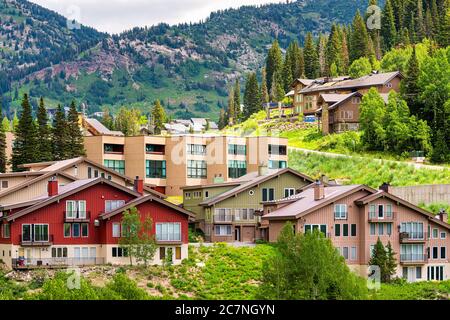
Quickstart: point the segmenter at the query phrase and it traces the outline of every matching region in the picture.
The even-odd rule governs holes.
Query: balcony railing
[[[90,211],[81,212],[79,211],[73,211],[67,212],[69,211],[64,211],[64,221],[67,222],[89,222],[90,220]]]
[[[97,265],[105,264],[105,259],[96,257],[92,258],[62,258],[43,258],[45,259],[38,258],[34,258],[30,259],[26,258],[16,258],[12,259],[12,267],[15,269],[22,269],[45,268],[56,268],[60,267],[62,268],[72,266]]]
[[[19,235],[19,241],[22,246],[51,246],[53,243],[53,235],[51,234],[52,235],[48,235],[47,239],[41,240],[43,239],[23,239],[22,235]]]
[[[217,223],[230,223],[234,221],[234,216],[231,214],[215,214],[214,217],[214,222]]]
[[[378,213],[369,213],[369,219],[368,217],[369,222],[390,222],[394,221],[395,217],[395,212],[387,213],[385,212],[383,217],[379,217]]]
[[[425,232],[420,231],[418,232],[400,232],[400,236],[399,236],[401,244],[402,243],[412,243],[417,242],[415,243],[425,242],[427,238],[427,233]]]
[[[400,262],[403,263],[425,263],[427,260],[428,259],[426,254],[401,254],[400,257]]]

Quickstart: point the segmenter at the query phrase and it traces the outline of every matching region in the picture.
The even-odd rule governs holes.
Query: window
[[[160,260],[164,260],[166,255],[166,252],[165,247],[160,247],[159,253],[160,259]]]
[[[438,237],[438,229],[437,228],[433,228],[432,233],[433,231],[433,239],[437,239]]]
[[[128,250],[126,248],[116,247],[112,247],[112,257],[128,257]]]
[[[268,167],[270,169],[282,169],[287,167],[287,162],[285,161],[269,160]]]
[[[4,181],[6,180],[2,181],[1,182],[1,188],[4,189],[8,188],[9,186],[9,185],[8,181]]]
[[[422,268],[420,267],[416,267],[416,279],[421,279],[422,277]]]
[[[76,223],[72,224],[72,237],[80,237],[80,225],[79,223]]]
[[[348,260],[349,256],[349,248],[347,247],[343,247],[343,252],[342,254],[345,259]]]
[[[99,174],[99,171],[98,170],[94,170],[94,178],[98,178]]]
[[[355,260],[357,260],[357,248],[355,247],[351,247],[351,254],[350,259],[354,261]]]
[[[190,192],[186,192],[185,195],[185,199],[191,199],[191,193]]]
[[[392,205],[389,204],[385,206],[385,213],[387,218],[392,218],[393,214],[392,209]]]
[[[335,207],[334,211],[335,219],[347,219],[347,205],[345,204],[336,204]]]
[[[444,279],[444,267],[442,266],[428,266],[427,269],[427,280],[429,281],[434,280],[439,281],[443,281]]]
[[[205,198],[209,198],[209,191],[205,191]]]
[[[283,145],[277,145],[269,144],[268,147],[268,151],[269,155],[287,155],[287,146]]]
[[[235,209],[235,219],[238,220],[254,220],[254,209]]]
[[[92,167],[88,167],[88,179],[91,179],[92,177]]]
[[[165,145],[147,144],[146,145],[146,153],[155,154],[165,154]]]
[[[53,247],[52,250],[51,254],[52,258],[67,258],[67,247]]]
[[[125,205],[125,200],[106,200],[105,203],[105,212],[109,212],[113,211],[118,208],[123,207],[121,206]]]
[[[238,178],[247,174],[247,166],[246,161],[245,161],[232,160],[228,161],[228,174],[229,178]]]
[[[64,237],[67,238],[71,236],[71,224],[69,223],[64,223]]]
[[[374,223],[370,223],[370,235],[376,235],[376,224]]]
[[[341,227],[340,229],[341,225],[339,224],[335,224],[335,235],[336,237],[340,236],[341,232]]]
[[[352,97],[351,102],[353,104],[357,104],[361,103],[361,98],[359,97]]]
[[[88,224],[86,223],[82,223],[81,226],[81,236],[84,237],[88,237]]]
[[[48,242],[49,240],[49,235],[48,230],[49,228],[48,224],[35,224],[34,227],[34,241],[39,242]]]
[[[383,219],[384,217],[384,206],[382,205],[378,205],[378,217],[379,219]]]
[[[202,160],[188,160],[187,173],[188,178],[201,178],[203,179],[207,177],[207,166],[206,161]]]
[[[222,236],[228,236],[232,234],[232,229],[230,225],[216,225],[215,228],[215,235]]]
[[[392,88],[392,86],[393,86],[391,82],[387,83],[385,86],[388,88]]]
[[[228,147],[228,154],[233,155],[246,155],[246,145],[229,144]]]
[[[446,239],[446,232],[441,232],[440,235],[440,239]]]
[[[155,160],[146,160],[146,177],[149,178],[158,178],[165,179],[166,177],[166,161],[164,160],[159,161]]]
[[[346,237],[348,236],[348,224],[343,224],[343,236]]]
[[[202,192],[200,191],[194,191],[193,194],[193,198],[196,199],[200,199],[202,196]]]
[[[112,237],[117,238],[121,237],[120,236],[120,233],[121,227],[120,223],[113,223],[112,226]]]
[[[284,191],[284,196],[285,198],[290,197],[294,195],[295,195],[295,189],[293,188],[285,188]]]
[[[26,241],[32,241],[32,229],[30,224],[23,224],[22,227],[22,241],[28,242]]]
[[[326,236],[327,234],[327,225],[325,224],[309,224],[305,225],[305,233],[309,232],[313,232],[316,230],[320,231],[321,232]]]
[[[187,154],[192,155],[206,155],[206,145],[194,144],[188,144],[187,147]]]
[[[351,235],[352,237],[356,236],[356,231],[357,233],[356,228],[356,224],[351,224]]]
[[[387,235],[391,235],[392,233],[392,223],[387,223],[386,226],[386,233]]]
[[[446,247],[441,247],[440,250],[440,258],[442,259],[446,259]]]
[[[113,170],[122,174],[125,174],[125,161],[123,160],[104,160],[104,165],[109,168]],[[98,172],[97,171],[97,175],[96,178],[98,176]]]
[[[10,225],[6,223],[4,225],[3,223],[2,234],[3,238],[10,238]]]
[[[69,200],[67,201],[66,202],[66,212],[65,214],[67,219],[85,219],[87,215],[86,208],[86,201],[82,200],[78,201]]]
[[[438,259],[438,247],[433,247],[432,250],[432,259]]]
[[[176,247],[175,250],[175,259],[177,260],[181,260],[181,247]]]
[[[424,239],[423,224],[422,222],[403,222],[405,223],[401,223],[400,233],[407,233],[409,239]]]
[[[376,216],[376,206],[372,204],[372,205],[369,206],[369,218],[375,218]]]
[[[401,245],[400,252],[400,261],[413,262],[423,262],[425,257],[424,254],[424,246],[421,244],[403,244],[405,245]]]
[[[262,191],[262,200],[263,202],[268,201],[273,201],[275,199],[274,192],[274,188],[263,188]]]
[[[122,154],[124,153],[124,145],[116,144],[104,144],[104,153]]]
[[[347,120],[352,119],[353,119],[353,111],[346,110],[342,110],[341,113],[341,119]]]
[[[156,226],[156,240],[159,241],[181,241],[181,223],[157,223]]]
[[[384,233],[384,225],[383,223],[379,223],[378,226],[378,235],[383,235]]]

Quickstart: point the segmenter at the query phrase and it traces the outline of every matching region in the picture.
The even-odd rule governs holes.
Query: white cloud
[[[78,20],[82,23],[94,27],[99,30],[111,33],[117,33],[138,26],[149,26],[163,22],[170,24],[175,24],[183,22],[197,22],[207,17],[211,12],[222,9],[226,9],[231,7],[236,8],[243,5],[255,5],[280,2],[280,0],[30,0],[33,2],[55,11],[69,18]]]

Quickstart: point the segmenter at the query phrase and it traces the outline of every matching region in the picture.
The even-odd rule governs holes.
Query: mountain
[[[83,26],[79,29],[71,30],[67,29],[67,20],[58,14],[23,0],[1,0],[0,5],[0,63],[4,72],[0,74],[0,88],[3,92],[3,101],[9,115],[18,107],[22,92],[29,92],[33,101],[42,95],[52,107],[59,102],[67,104],[72,99],[86,103],[90,112],[98,111],[107,106],[114,109],[122,105],[138,107],[146,111],[155,99],[159,98],[168,112],[177,117],[186,117],[196,115],[209,116],[217,120],[219,108],[225,104],[229,84],[237,77],[241,78],[249,71],[261,66],[267,51],[274,39],[278,38],[282,48],[286,48],[290,41],[296,40],[302,43],[306,32],[329,32],[332,23],[350,23],[357,9],[363,10],[368,0],[301,0],[289,3],[249,6],[215,12],[199,23],[170,26],[166,24],[143,28],[135,28],[118,35],[108,35]]]

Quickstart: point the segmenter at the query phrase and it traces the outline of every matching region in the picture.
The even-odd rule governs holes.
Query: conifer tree
[[[424,14],[423,7],[423,1],[421,0],[417,0],[417,8],[416,27],[416,33],[417,39],[418,41],[422,41],[425,36],[426,33],[425,28]]]
[[[162,129],[164,128],[164,123],[166,120],[166,113],[159,100],[156,100],[154,105],[151,111],[151,115],[153,120],[153,124],[155,127],[155,132],[156,134],[160,134]]]
[[[384,277],[385,282],[389,283],[396,272],[397,262],[395,256],[396,255],[393,249],[390,241],[388,241],[388,243],[386,247],[386,262],[385,279]]]
[[[267,75],[265,67],[263,67],[262,70],[261,91],[260,89],[261,104],[265,106],[266,104],[270,102],[270,99],[268,91],[267,82]]]
[[[237,123],[235,113],[234,93],[234,88],[231,87],[229,91],[228,103],[227,110],[228,108],[227,115],[227,119],[228,121],[227,125],[233,125]]]
[[[284,88],[282,83],[280,80],[281,77],[277,74],[273,74],[272,85],[272,87],[270,93],[270,98],[272,102],[280,102],[284,99],[285,91],[284,93]]]
[[[342,68],[339,72],[343,74],[347,73],[349,65],[349,54],[348,43],[347,38],[348,38],[346,33],[345,28],[342,28],[341,32],[341,39],[342,47],[341,56]]]
[[[441,47],[448,47],[450,44],[450,0],[443,0],[443,4],[442,6],[440,18],[439,27],[437,31],[437,41]]]
[[[352,34],[350,48],[350,61],[352,62],[362,57],[369,57],[369,45],[368,38],[369,38],[367,30],[366,25],[358,9],[353,21],[352,28]]]
[[[83,156],[85,155],[84,145],[84,141],[82,132],[80,124],[80,118],[74,101],[72,101],[70,107],[67,119],[67,131],[69,139],[68,138],[68,143],[66,147],[67,151],[67,158],[73,158]]]
[[[304,52],[305,72],[305,76],[309,79],[316,79],[319,75],[319,60],[317,51],[315,46],[314,43],[313,37],[311,32],[308,32],[306,38]]]
[[[2,128],[4,132],[10,132],[11,130],[11,124],[9,119],[5,116],[4,115],[2,122]]]
[[[0,128],[0,173],[5,173],[6,171],[7,160],[6,153],[6,146],[7,148],[6,141],[6,136],[4,128]],[[1,98],[0,101],[0,116],[2,113],[2,109]]]
[[[342,51],[342,47],[341,36],[338,29],[337,25],[333,23],[329,37],[329,40],[327,44],[327,53],[326,51],[327,59],[327,63],[330,68],[331,72],[331,67],[334,63],[337,73],[343,73]]]
[[[51,143],[51,129],[49,125],[49,121],[43,98],[41,96],[39,103],[37,114],[37,126],[38,124],[37,130],[38,134],[37,147],[37,156],[41,162],[49,161],[53,160],[52,148]]]
[[[382,15],[381,27],[381,31],[383,47],[384,51],[389,51],[395,45],[396,41],[397,33],[394,14],[392,5],[390,0],[386,0],[385,6]]]
[[[228,124],[226,117],[226,113],[224,109],[222,107],[220,110],[220,114],[218,124],[219,129],[221,130],[227,126]]]
[[[291,53],[288,51],[286,54],[283,66],[283,78],[284,88],[285,92],[288,92],[293,81],[292,66],[292,60]]]
[[[318,58],[319,64],[319,72],[320,76],[325,76],[329,74],[329,67],[327,64],[327,44],[328,40],[327,39],[324,35],[320,34],[319,37],[317,45]]]
[[[31,106],[28,99],[28,95],[24,94],[21,106],[22,110],[15,133],[15,138],[13,146],[11,163],[13,171],[22,171],[23,169],[18,167],[20,164],[31,163],[39,161],[36,157],[36,152],[37,140],[35,123],[33,120]]]
[[[245,105],[244,114],[244,119],[248,119],[253,113],[258,112],[261,108],[261,99],[259,95],[259,88],[256,73],[252,73],[248,75],[248,76],[245,88],[244,99],[244,107]]]
[[[15,111],[14,116],[12,122],[12,131],[15,133],[19,123],[19,119],[16,112]]]
[[[67,147],[69,138],[68,134],[66,117],[64,108],[59,104],[54,117],[53,124],[52,135],[53,157],[56,161],[63,160],[67,159]]]
[[[420,116],[422,113],[423,105],[421,105],[419,97],[421,90],[418,83],[420,72],[419,64],[416,53],[416,48],[414,47],[410,58],[408,62],[405,77],[401,83],[401,90],[402,96],[408,104],[410,111],[413,115]]]
[[[236,78],[235,84],[234,87],[234,97],[233,102],[234,100],[234,105],[235,123],[236,123],[240,122],[242,117],[241,106],[241,91],[239,78]]]
[[[281,73],[281,70],[283,66],[283,60],[281,51],[277,40],[275,40],[272,45],[272,46],[269,51],[268,54],[266,62],[267,82],[267,86],[268,88],[272,88],[272,83],[273,75],[276,73]]]

